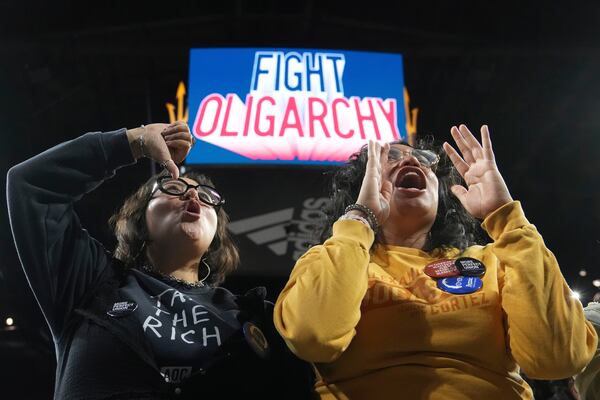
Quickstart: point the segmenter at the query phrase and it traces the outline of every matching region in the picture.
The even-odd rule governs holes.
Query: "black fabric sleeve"
[[[7,201],[11,228],[21,263],[32,289],[55,339],[59,338],[65,322],[73,309],[77,307],[85,294],[105,272],[111,258],[103,246],[82,228],[78,217],[74,211],[74,203],[96,188],[105,180],[113,176],[116,169],[135,162],[130,150],[125,128],[117,131],[102,133],[90,133],[56,146],[11,168],[7,177]]]

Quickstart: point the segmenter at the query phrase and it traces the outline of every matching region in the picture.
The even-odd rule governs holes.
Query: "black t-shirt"
[[[166,282],[155,277],[134,269],[128,277],[125,285],[118,290],[124,301],[120,307],[133,313],[150,344],[161,373],[167,382],[178,382],[195,373],[201,371],[203,367],[241,326],[237,318],[239,311],[233,294],[226,289],[206,286],[197,288],[187,288],[182,284]],[[120,308],[118,303],[115,307]]]

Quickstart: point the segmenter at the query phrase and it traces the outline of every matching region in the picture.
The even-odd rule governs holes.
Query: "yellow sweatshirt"
[[[600,399],[600,348],[598,348],[592,360],[582,372],[575,377],[575,385],[578,391],[581,400],[593,400]],[[593,325],[596,330],[597,334],[600,334],[600,304],[596,302],[593,302],[583,309],[586,317]]]
[[[578,373],[592,359],[598,340],[594,328],[585,319],[580,302],[572,297],[554,256],[545,246],[535,227],[525,218],[519,202],[512,202],[491,213],[481,224],[493,240],[491,245],[470,247],[460,255],[477,258],[487,267],[482,289],[472,294],[454,295],[438,289],[435,280],[424,274],[424,267],[438,259],[459,257],[458,250],[425,252],[417,249],[393,246],[379,246],[372,255],[369,251],[374,239],[372,231],[360,222],[348,219],[334,223],[332,237],[323,244],[313,247],[299,259],[276,303],[274,318],[276,327],[294,353],[315,365],[322,378],[315,388],[322,399],[453,399],[532,399],[532,391],[519,375],[519,366],[530,378],[545,379],[564,378]]]

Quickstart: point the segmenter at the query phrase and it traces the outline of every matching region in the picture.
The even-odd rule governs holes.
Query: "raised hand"
[[[387,163],[387,159],[390,147],[387,143],[383,146],[374,141],[369,141],[368,146],[368,158],[365,173],[357,201],[357,203],[369,207],[374,213],[380,226],[387,220],[390,210],[390,201],[393,189],[393,185],[388,179],[384,179],[384,167]]]
[[[178,121],[172,124],[171,124],[163,131],[161,133],[168,148],[172,159],[177,164],[182,162],[188,154],[195,141],[195,140],[191,133],[188,124],[182,121]]]
[[[176,164],[182,162],[189,152],[194,141],[187,124],[182,121],[178,121],[172,124],[156,123],[133,129],[127,131],[128,138],[133,151],[136,158],[142,157],[147,157],[159,163],[175,178],[179,178],[179,171]],[[140,137],[142,137],[143,145],[140,141]]]
[[[454,165],[467,184],[467,188],[460,185],[451,186],[452,191],[469,213],[476,218],[483,219],[492,212],[513,199],[497,167],[487,125],[481,127],[481,145],[464,124],[458,127],[452,126],[451,133],[453,138],[463,157],[449,144],[445,142],[443,147]]]

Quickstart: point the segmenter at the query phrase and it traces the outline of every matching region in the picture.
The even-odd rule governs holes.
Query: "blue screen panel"
[[[228,48],[224,49],[192,49],[190,55],[190,68],[188,90],[191,129],[198,142],[187,157],[186,164],[336,164],[344,161],[370,139],[383,142],[406,138],[406,128],[403,91],[404,87],[402,56],[398,54],[316,49],[274,49]]]

